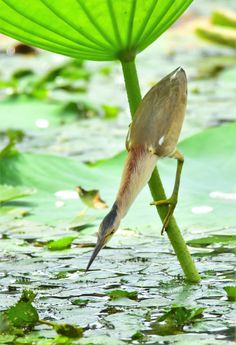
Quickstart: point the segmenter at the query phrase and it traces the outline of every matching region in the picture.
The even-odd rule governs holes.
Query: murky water
[[[84,241],[94,241],[95,237],[89,237],[82,232],[71,248],[60,252],[50,252],[46,248],[37,246],[37,242],[41,240],[40,232],[44,232],[44,238],[52,238],[52,234],[56,237],[61,233],[57,230],[18,222],[18,227],[15,223],[9,224],[8,229],[1,229],[2,239],[0,243],[2,253],[0,261],[1,283],[0,304],[2,309],[14,304],[22,288],[30,288],[37,292],[37,297],[35,302],[41,318],[55,321],[76,324],[87,328],[84,339],[96,344],[140,343],[149,344],[172,344],[186,342],[190,340],[198,344],[229,344],[234,341],[234,302],[228,302],[223,286],[234,284],[234,257],[232,251],[232,244],[222,244],[190,248],[202,277],[201,284],[188,284],[183,280],[181,270],[166,238],[143,236],[139,235],[126,237],[119,235],[115,236],[109,247],[101,252],[91,271],[84,273],[92,248],[80,248],[76,245]],[[175,304],[188,307],[205,307],[203,317],[173,334],[169,331],[163,336],[158,326],[157,319],[163,312]],[[107,292],[118,289],[137,292],[137,299],[133,300],[126,298],[114,300],[109,299]],[[40,335],[49,338],[54,336],[54,332],[43,325],[37,328]],[[76,305],[78,298],[85,302]],[[135,335],[138,331],[140,340],[135,339]]]

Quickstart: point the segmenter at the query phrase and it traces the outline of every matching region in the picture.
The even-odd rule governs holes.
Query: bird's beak
[[[96,245],[91,257],[87,266],[86,271],[87,272],[95,259],[100,251],[102,249],[112,236],[112,233],[115,233],[108,230],[115,224],[116,224],[115,229],[117,229],[119,224],[119,218],[117,221],[117,208],[116,204],[114,204],[111,210],[105,217],[101,223],[98,232],[98,237]]]
[[[105,236],[104,238],[100,239],[98,239],[94,250],[87,266],[86,271],[87,272],[95,259],[100,251],[104,246],[106,243],[107,241]]]

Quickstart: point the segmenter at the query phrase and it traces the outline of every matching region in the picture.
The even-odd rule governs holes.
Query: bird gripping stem
[[[172,216],[169,222],[167,234],[182,268],[188,281],[195,283],[199,282],[201,278],[197,270],[186,245],[179,228],[173,216]],[[132,118],[136,111],[141,100],[141,95],[137,73],[135,64],[135,60],[127,62],[123,62],[121,61],[123,72],[128,100]],[[153,172],[152,176],[149,182],[149,186],[153,199],[157,201],[166,199],[165,193],[157,168],[155,168]],[[157,210],[162,221],[164,223],[168,210],[168,206],[157,206]]]

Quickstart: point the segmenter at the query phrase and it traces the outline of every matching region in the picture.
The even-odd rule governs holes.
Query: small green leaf
[[[35,193],[36,191],[36,189],[24,186],[20,186],[4,185],[0,185],[0,202],[4,202],[27,196],[29,196]]]
[[[63,279],[67,277],[68,273],[69,272],[62,271],[60,273],[59,271],[56,275],[56,278],[59,279]]]
[[[108,292],[107,295],[111,298],[109,299],[114,300],[122,298],[126,298],[134,300],[137,300],[138,294],[136,291],[131,291],[131,292],[123,290],[116,289],[118,290],[113,290]]]
[[[64,336],[71,338],[79,338],[83,336],[83,328],[74,325],[66,324],[53,324],[53,327],[56,332],[61,335]]]
[[[0,151],[0,158],[3,158],[11,155],[15,153],[17,153],[17,151],[15,147],[15,144],[22,141],[24,137],[24,133],[22,130],[14,129],[7,129],[5,134],[6,134],[8,138],[8,142],[4,148]]]
[[[37,311],[29,302],[19,302],[14,306],[13,306],[7,310],[6,314],[9,320],[14,327],[19,328],[28,328],[30,329],[34,327],[37,323],[39,319]]]
[[[64,237],[57,240],[49,241],[47,244],[47,248],[52,251],[61,250],[67,249],[70,248],[72,243],[77,237],[67,236],[69,237]]]
[[[188,324],[192,322],[195,318],[201,317],[203,312],[206,308],[187,308],[182,306],[174,305],[171,309],[158,318],[158,322],[166,321],[176,325],[176,326],[181,328],[182,327],[186,324]]]
[[[85,79],[88,80],[90,76],[90,74],[89,70],[84,67],[84,62],[81,60],[75,59],[77,60],[70,60],[65,63],[62,65],[53,69],[52,69],[48,72],[37,82],[36,86],[38,87],[50,82],[54,82],[58,76],[64,79],[79,81],[77,80],[81,79]]]
[[[147,338],[146,337],[142,332],[138,331],[132,335],[131,338],[133,340],[143,341]]]
[[[236,301],[236,286],[225,286],[224,289],[226,291],[227,295],[229,301]]]
[[[113,119],[117,117],[119,113],[120,109],[119,107],[107,105],[103,105],[102,108],[104,112],[104,115],[105,119]]]
[[[236,245],[236,235],[211,235],[211,236],[200,238],[195,239],[191,240],[188,241],[187,244],[194,247],[204,247],[212,244],[219,243],[225,244],[226,243],[231,244],[235,243]]]
[[[77,305],[81,307],[86,306],[89,302],[91,300],[86,299],[82,299],[78,298],[80,299],[76,299],[72,301],[73,306],[74,305]]]
[[[30,285],[31,283],[31,282],[30,278],[25,277],[21,277],[21,278],[16,279],[15,283],[17,284],[24,285]]]
[[[30,290],[24,290],[18,302],[14,305],[7,309],[4,313],[5,317],[7,318],[7,322],[8,322],[14,327],[21,329],[32,329],[37,323],[39,319],[38,313],[35,307],[31,304],[35,297],[35,293]]]

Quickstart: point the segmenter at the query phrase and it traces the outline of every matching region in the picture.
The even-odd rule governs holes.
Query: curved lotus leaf
[[[80,0],[35,0],[31,1],[25,0],[0,0],[0,32],[28,44],[61,54],[77,58],[93,60],[130,60],[138,53],[144,49],[160,36],[185,10],[193,0]]]

